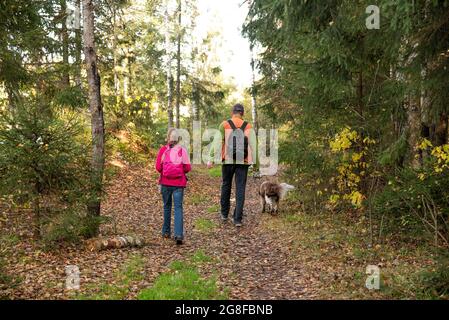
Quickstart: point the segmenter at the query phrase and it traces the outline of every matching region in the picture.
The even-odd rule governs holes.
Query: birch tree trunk
[[[168,128],[173,128],[174,126],[173,104],[173,94],[174,80],[172,75],[170,71],[168,73],[167,83],[168,89],[167,99],[168,123]]]
[[[168,129],[173,128],[173,79],[171,69],[172,60],[170,46],[169,12],[168,11],[168,1],[164,4],[166,5],[165,12],[165,28],[166,26],[165,35],[165,45],[167,57],[166,73],[167,81],[167,102],[168,124]]]
[[[192,87],[193,91],[192,98],[192,108],[193,120],[196,121],[200,121],[199,106],[199,95],[197,87],[195,83],[192,83]]]
[[[258,135],[258,126],[257,107],[256,93],[255,86],[255,78],[254,65],[255,63],[253,58],[251,59],[252,77],[252,82],[253,86],[251,90],[251,95],[252,113],[252,117],[253,125],[256,136]]]
[[[134,99],[133,86],[133,82],[134,76],[133,72],[134,54],[133,45],[130,45],[127,49],[127,70],[126,74],[128,78],[128,96]]]
[[[82,46],[82,33],[81,29],[80,24],[76,26],[75,33],[75,61],[76,65],[75,80],[76,86],[80,87],[80,89],[82,85],[81,74],[82,63],[81,58],[81,53],[83,49]],[[81,21],[81,0],[76,0],[75,3],[75,12],[77,21]]]
[[[92,196],[88,207],[90,215],[95,216],[100,216],[101,195],[103,179],[104,161],[104,127],[103,108],[100,91],[100,76],[98,72],[97,59],[95,48],[94,33],[94,23],[93,0],[83,0],[83,16],[84,28],[83,32],[84,44],[85,63],[88,83],[88,94],[91,117],[91,125],[93,145],[92,156]],[[99,230],[93,230],[94,235]]]
[[[123,78],[123,97],[125,100],[126,101],[129,96],[129,72],[128,74],[129,68],[129,56],[128,52],[127,52],[122,62]]]
[[[68,16],[67,11],[67,4],[66,0],[61,0],[60,2],[61,10],[60,14],[63,19],[62,20],[61,34],[62,46],[63,65],[62,78],[62,85],[64,89],[70,86],[69,63],[69,36],[67,26],[67,20]]]
[[[180,128],[180,110],[181,90],[180,85],[181,69],[181,49],[182,27],[181,25],[182,21],[182,11],[181,0],[177,0],[178,2],[178,19],[177,42],[177,53],[176,57],[177,63],[177,73],[176,78],[177,76],[176,85],[176,128]]]
[[[118,74],[118,68],[117,47],[118,40],[117,31],[117,11],[115,7],[113,9],[113,33],[114,31],[113,40],[113,65],[114,87],[114,93],[116,105],[118,102],[118,100],[120,92],[120,86]]]

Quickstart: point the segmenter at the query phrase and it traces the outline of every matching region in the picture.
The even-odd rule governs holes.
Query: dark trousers
[[[230,199],[232,187],[233,178],[235,174],[236,196],[236,205],[233,216],[235,224],[242,222],[243,212],[245,197],[246,184],[248,171],[249,166],[241,164],[222,164],[222,177],[221,200],[221,215],[227,219],[230,209]]]

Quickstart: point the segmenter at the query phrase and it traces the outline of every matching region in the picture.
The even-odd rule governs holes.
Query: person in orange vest
[[[230,199],[232,187],[232,183],[235,175],[236,197],[236,204],[233,216],[234,225],[238,228],[242,226],[244,204],[245,200],[246,184],[249,166],[255,163],[256,157],[256,136],[251,124],[243,119],[244,113],[244,106],[241,104],[235,104],[232,109],[231,119],[222,122],[220,129],[222,139],[221,148],[222,174],[221,197],[221,218],[223,222],[227,222],[230,209]],[[215,150],[220,148],[211,148],[210,159],[214,159]],[[207,164],[208,169],[213,166],[213,160],[209,160]]]

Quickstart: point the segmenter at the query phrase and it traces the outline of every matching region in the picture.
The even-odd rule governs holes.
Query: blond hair
[[[180,137],[177,133],[177,129],[175,128],[169,128],[167,133],[166,142],[169,145],[175,145],[180,142]],[[174,140],[176,141],[171,140],[171,136],[174,131],[176,131],[177,139],[178,140]]]

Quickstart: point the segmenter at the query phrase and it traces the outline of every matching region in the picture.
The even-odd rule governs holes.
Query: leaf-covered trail
[[[307,297],[304,291],[305,285],[302,281],[301,267],[289,261],[289,245],[274,239],[268,230],[264,230],[260,221],[269,217],[258,213],[259,207],[256,188],[261,181],[250,177],[248,181],[244,223],[243,229],[234,228],[231,220],[224,224],[220,221],[218,212],[220,196],[220,177],[211,177],[205,169],[195,168],[190,177],[189,185],[185,197],[185,227],[186,241],[182,247],[175,247],[172,241],[162,240],[160,234],[162,219],[161,209],[162,205],[155,181],[158,177],[145,170],[125,170],[109,191],[109,198],[105,205],[105,213],[113,215],[118,223],[118,234],[132,232],[144,236],[149,243],[154,243],[156,247],[143,249],[141,253],[147,260],[149,269],[162,271],[170,260],[183,258],[199,249],[217,261],[214,267],[218,272],[220,284],[228,288],[230,298],[241,299],[298,299]],[[200,228],[197,224],[205,220],[213,221],[209,229]]]
[[[144,262],[143,279],[132,283],[127,298],[134,299],[140,290],[150,286],[161,272],[167,271],[171,261],[187,259],[199,250],[215,259],[202,272],[204,276],[216,275],[220,288],[227,288],[230,299],[307,299],[315,297],[306,277],[302,273],[301,266],[289,259],[291,247],[286,239],[282,237],[282,230],[275,234],[264,227],[263,219],[277,219],[260,213],[256,189],[262,180],[249,177],[245,207],[244,226],[240,229],[235,228],[230,220],[226,225],[221,222],[218,213],[220,193],[220,177],[211,177],[205,168],[196,167],[190,175],[184,202],[185,244],[177,247],[172,240],[161,239],[160,232],[162,221],[162,204],[157,183],[157,175],[150,169],[123,167],[107,188],[107,197],[103,205],[102,214],[113,219],[102,227],[102,235],[127,235],[134,234],[144,239],[147,245],[141,248],[128,248],[91,252],[75,247],[49,252],[34,252],[32,248],[22,248],[23,252],[11,261],[11,267],[22,275],[24,281],[12,292],[15,298],[54,299],[64,299],[70,297],[65,289],[65,266],[71,264],[79,265],[81,273],[81,293],[90,290],[100,283],[114,283],[115,275],[131,256],[138,255],[142,257]]]

